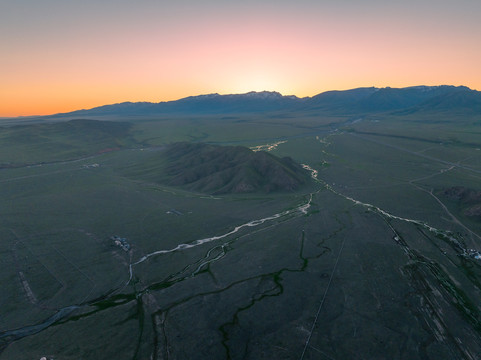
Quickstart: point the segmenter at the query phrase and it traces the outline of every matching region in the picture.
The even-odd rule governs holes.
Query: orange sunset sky
[[[462,85],[481,91],[481,1],[451,0],[360,1],[348,0],[325,1],[319,0],[278,1],[184,0],[171,1],[151,0],[126,1],[122,0],[0,0],[0,116],[43,115],[126,101],[167,101],[189,96],[216,92],[221,94],[268,90],[280,92],[285,95],[312,96],[327,90],[339,90],[365,86]]]

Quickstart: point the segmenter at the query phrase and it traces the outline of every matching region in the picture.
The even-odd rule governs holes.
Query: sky
[[[376,0],[256,0],[175,0],[0,0],[0,116],[45,115],[128,101],[169,101],[188,96],[213,93],[227,94],[254,91],[277,91],[285,95],[312,96],[327,90],[342,90],[365,86],[400,87],[419,85],[463,85],[481,91],[481,0],[406,0],[402,1]]]

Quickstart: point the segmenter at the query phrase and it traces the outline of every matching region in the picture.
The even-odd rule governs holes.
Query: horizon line
[[[465,88],[471,91],[479,92],[479,90],[463,85],[456,85],[442,84],[440,85],[416,85],[400,87],[396,87],[386,86],[382,87],[370,86],[361,86],[353,88],[327,90],[315,94],[311,96],[300,97],[294,94],[285,95],[279,91],[275,90],[262,90],[260,91],[254,90],[238,93],[220,93],[216,92],[212,93],[203,93],[181,97],[173,100],[161,100],[157,102],[147,101],[131,101],[127,100],[95,106],[88,108],[82,108],[69,111],[46,114],[4,116],[0,115],[0,119],[15,119],[28,118],[52,116],[60,115],[80,111],[86,111],[106,106],[110,106],[130,103],[133,104],[145,103],[156,104],[174,102],[186,99],[213,95],[222,96],[230,96],[265,93],[278,94],[284,97],[294,97],[298,99],[305,99],[312,98],[318,95],[330,92],[340,92],[361,89],[367,89],[372,88],[380,90],[383,89],[401,89],[420,88],[424,87],[429,88],[444,87]]]

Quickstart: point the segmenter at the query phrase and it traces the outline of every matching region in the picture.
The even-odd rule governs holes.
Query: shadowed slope
[[[294,191],[309,181],[308,173],[290,158],[278,158],[266,152],[254,152],[247,148],[239,146],[219,146],[197,143],[175,143],[168,146],[161,152],[156,152],[145,162],[134,166],[127,170],[128,174],[143,179],[175,186],[180,186],[190,190],[213,194],[236,193]]]
[[[456,201],[463,215],[464,215],[478,221],[481,221],[481,191],[477,191],[473,189],[458,186],[456,187],[452,187],[444,190],[442,194],[448,198],[448,199]]]

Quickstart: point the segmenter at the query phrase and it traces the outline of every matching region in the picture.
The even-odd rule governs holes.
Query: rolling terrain
[[[171,143],[164,149],[152,153],[151,159],[126,169],[126,173],[133,177],[174,186],[180,186],[189,190],[210,194],[242,193],[294,191],[310,181],[307,171],[288,157],[280,159],[273,155],[263,151],[255,152],[245,147],[239,146],[228,146],[210,145],[202,143],[184,143]]]
[[[172,359],[479,359],[481,352],[481,223],[479,215],[481,180],[481,118],[479,93],[463,87],[442,86],[395,89],[362,88],[301,99],[268,92],[225,96],[192,97],[171,103],[129,103],[40,118],[5,119],[0,121],[0,237],[1,286],[0,359]]]

